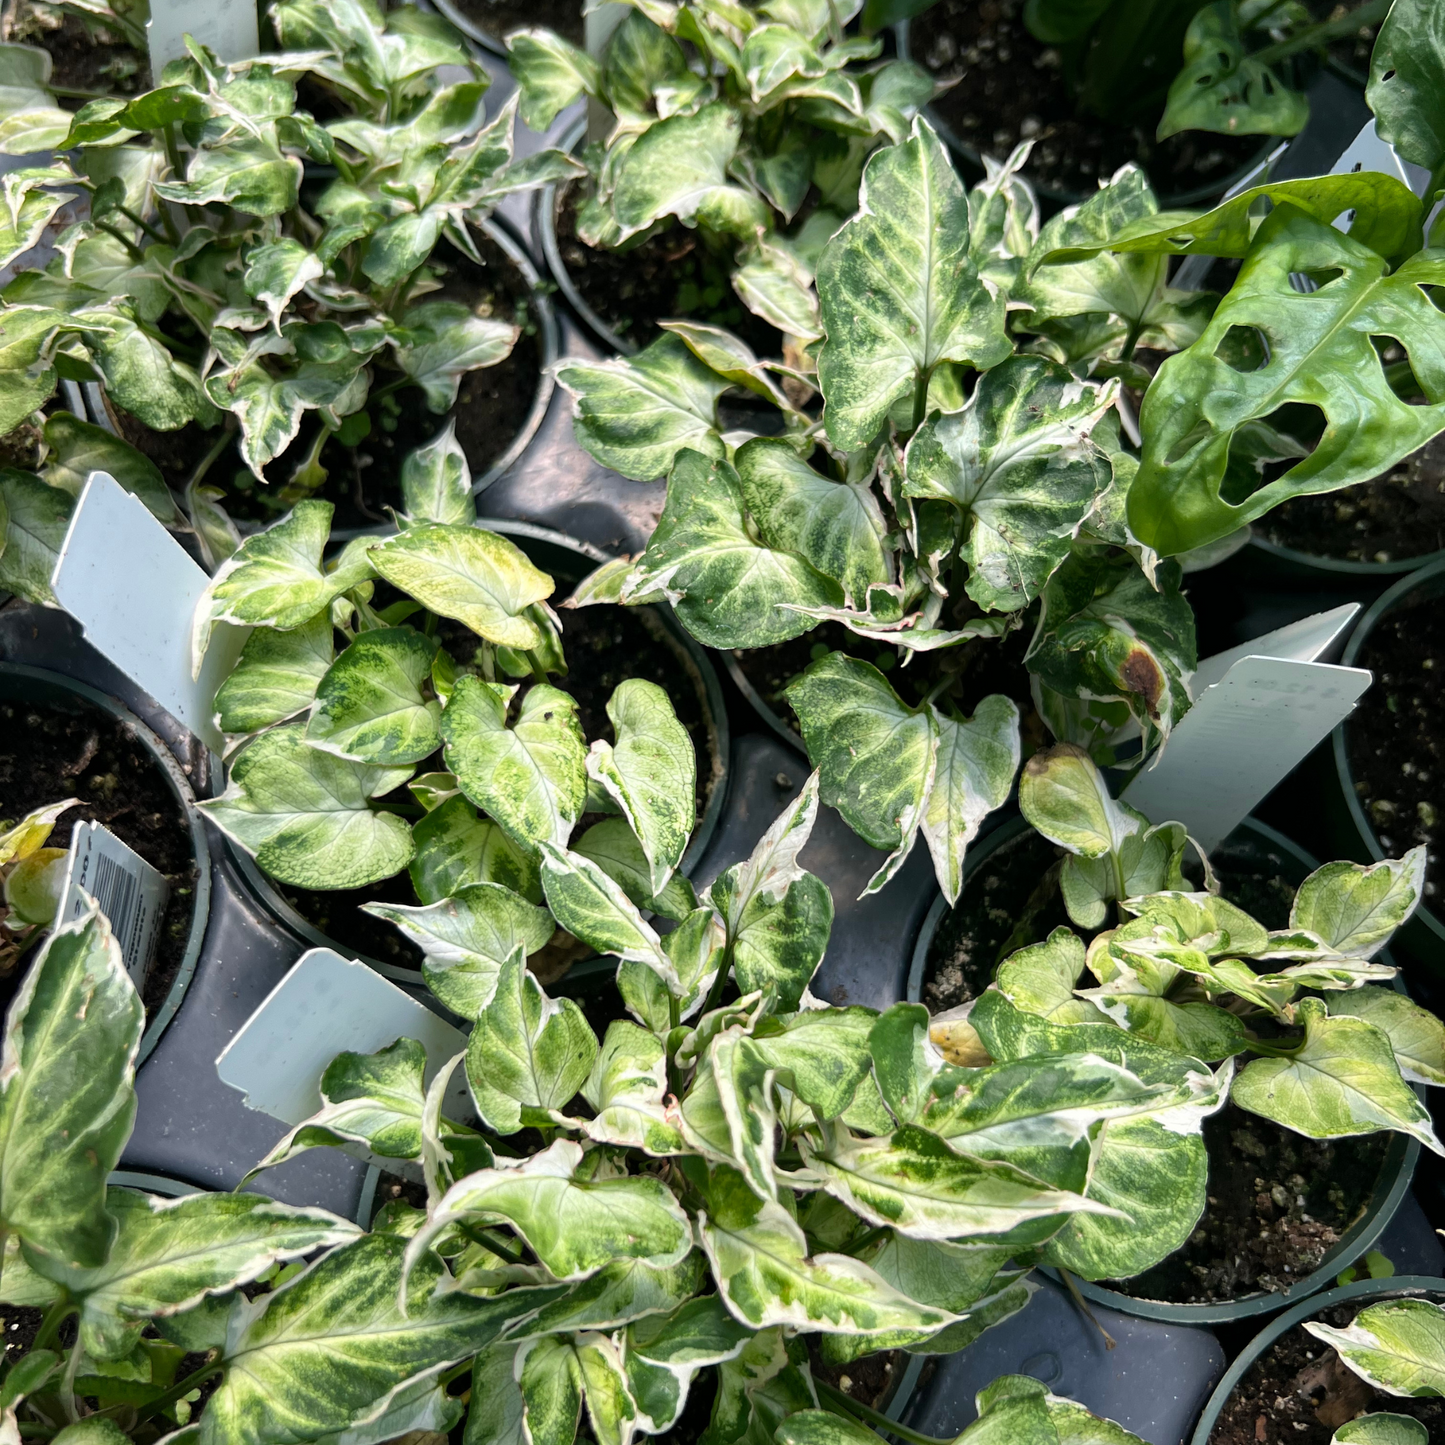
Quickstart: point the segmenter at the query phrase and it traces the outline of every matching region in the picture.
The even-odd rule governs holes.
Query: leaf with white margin
[[[495,820],[518,846],[531,852],[544,840],[563,847],[583,809],[587,791],[585,747],[573,697],[547,684],[534,684],[524,696],[513,727],[506,726],[509,705],[518,689],[488,684],[469,674],[459,679],[440,722],[446,761],[468,799]]]
[[[281,316],[292,299],[309,283],[322,277],[326,269],[321,259],[294,238],[284,238],[253,247],[246,255],[243,282],[247,295],[261,303],[274,326],[279,330]]]
[[[1114,801],[1101,772],[1083,749],[1071,744],[1060,744],[1029,759],[1019,781],[1020,809],[1030,824],[1051,841],[1084,858],[1092,859],[1119,854],[1124,840],[1140,830],[1140,814]]]
[[[534,566],[514,542],[478,527],[426,522],[413,526],[369,549],[369,560],[381,576],[435,614],[461,621],[488,642],[521,649],[537,648],[543,641],[540,629],[524,612],[552,595],[554,581]]]
[[[1443,1156],[1445,1149],[1432,1128],[1430,1114],[1403,1080],[1387,1035],[1367,1021],[1345,1015],[1328,1016],[1324,1001],[1308,996],[1297,1003],[1298,1020],[1306,1031],[1297,1051],[1286,1057],[1257,1059],[1245,1066],[1234,1083],[1232,1098],[1238,1106],[1313,1138],[1334,1138],[1391,1129],[1407,1133]]]
[[[683,858],[696,816],[695,788],[696,762],[692,741],[676,715],[667,693],[654,683],[634,678],[617,685],[605,708],[614,728],[616,744],[594,740],[587,760],[588,774],[613,798],[641,845],[650,865],[651,894],[660,893]]]
[[[463,449],[456,439],[454,416],[432,441],[411,451],[402,462],[400,477],[404,512],[411,523],[427,522],[445,525],[472,526],[476,520],[476,504],[472,494],[471,472]]]
[[[444,1437],[461,1417],[466,1407],[462,1398],[450,1395],[443,1384],[433,1377],[424,1377],[403,1387],[390,1396],[383,1413],[362,1425],[321,1437],[315,1445],[388,1445],[395,1440],[411,1438],[425,1440],[429,1433]],[[173,1445],[182,1445],[182,1441],[172,1436]]]
[[[59,488],[52,487],[31,474],[7,468],[0,472],[0,586],[42,606],[57,606],[50,584],[68,528],[75,499]]]
[[[456,1180],[480,1168],[490,1167],[496,1161],[491,1146],[478,1134],[443,1118],[442,1111],[455,1069],[466,1058],[463,1051],[454,1056],[439,1069],[426,1091],[420,1121],[420,1158],[427,1189],[428,1207],[434,1207]]]
[[[1054,928],[1046,941],[1017,950],[997,968],[996,985],[1015,1007],[1036,1014],[1052,1023],[1062,1025],[1106,1022],[1105,1018],[1092,1003],[1075,997],[1074,990],[1085,968],[1085,949],[1081,940],[1066,928]]]
[[[495,882],[535,904],[543,903],[538,859],[514,844],[496,822],[479,816],[471,800],[459,795],[447,799],[414,825],[413,837],[417,853],[408,871],[419,899],[425,904],[438,902],[475,883]]]
[[[148,457],[120,437],[61,410],[51,415],[44,425],[44,438],[50,450],[43,467],[45,483],[66,491],[78,498],[92,470],[106,471],[123,488],[143,502],[151,513],[167,527],[182,527],[185,521],[160,471]]]
[[[1422,844],[1398,860],[1388,859],[1369,866],[1344,861],[1327,863],[1302,882],[1291,907],[1290,928],[1307,930],[1318,936],[1336,954],[1356,958],[1370,958],[1411,917],[1423,896],[1426,850]]]
[[[1331,1015],[1345,1015],[1362,1019],[1378,1028],[1389,1040],[1403,1077],[1418,1083],[1445,1085],[1445,1022],[1393,989],[1370,986],[1343,993],[1327,993],[1324,1000]]]
[[[334,660],[333,630],[329,610],[323,609],[313,619],[287,632],[260,626],[249,635],[234,669],[218,689],[215,700],[218,726],[226,734],[248,734],[290,718],[310,707],[319,684]]]
[[[527,126],[538,132],[546,131],[558,114],[585,93],[601,95],[601,72],[596,58],[547,29],[525,29],[512,32],[506,38],[510,69],[520,88],[522,118]]]
[[[931,853],[940,887],[951,906],[961,891],[964,854],[986,815],[1006,803],[1021,757],[1018,709],[1012,700],[998,693],[980,701],[972,718],[962,719],[943,712],[931,702],[927,705],[937,736],[934,772],[919,825]]]
[[[17,859],[24,860],[43,848],[61,814],[78,804],[79,800],[72,798],[34,809],[0,833],[0,867]]]
[[[252,854],[270,876],[297,887],[323,889],[355,888],[396,874],[411,861],[414,851],[409,827],[396,815],[372,810],[368,801],[394,790],[411,776],[412,768],[383,768],[337,758],[307,745],[304,725],[294,722],[263,733],[247,744],[232,763],[226,792],[198,805],[223,832]]]
[[[529,1314],[560,1292],[558,1287],[513,1290],[490,1300],[441,1289],[446,1269],[430,1251],[407,1252],[408,1241],[396,1235],[371,1234],[327,1255],[277,1290],[234,1306],[222,1359],[226,1371],[199,1424],[198,1445],[303,1445],[325,1434],[365,1424],[383,1414],[398,1391],[486,1347],[509,1324]],[[408,1285],[406,1301],[398,1299],[405,1272]]]
[[[435,752],[440,744],[440,701],[427,698],[422,690],[429,682],[438,644],[415,629],[403,626],[378,628],[359,634],[332,664],[318,686],[306,726],[307,744],[338,757],[390,767],[417,762]]]
[[[908,141],[873,153],[865,170],[858,213],[829,241],[816,272],[822,319],[827,338],[819,355],[819,382],[826,401],[825,421],[829,437],[840,449],[859,449],[873,440],[895,403],[910,396],[921,398],[934,371],[942,362],[965,362],[984,370],[1004,360],[1012,350],[1004,331],[1004,302],[982,283],[971,255],[967,199],[945,149],[926,120],[918,118]]]
[[[635,1428],[637,1407],[626,1387],[621,1358],[615,1344],[602,1334],[590,1333],[567,1338],[547,1337],[520,1346],[515,1363],[524,1403],[524,1433],[532,1445],[570,1445],[576,1436],[583,1400],[587,1403],[589,1422],[598,1445],[629,1445]]]
[[[782,332],[805,344],[820,339],[823,334],[812,274],[790,251],[764,242],[732,276],[733,289],[750,310]]]
[[[519,950],[524,958],[544,948],[556,930],[550,914],[499,883],[478,881],[433,904],[418,906],[366,903],[362,910],[393,924],[426,955],[421,967],[428,986],[447,1007],[462,1017],[474,1020],[493,998],[502,965]]]
[[[517,954],[501,966],[493,998],[479,1015],[468,1042],[466,1069],[480,1116],[495,1133],[510,1134],[529,1124],[552,1124],[554,1112],[566,1106],[588,1078],[599,1048],[596,1037],[577,1003],[570,998],[551,999]]]
[[[900,867],[913,847],[935,776],[938,735],[931,709],[912,709],[903,702],[875,667],[835,651],[811,664],[785,691],[801,724],[807,753],[818,772],[822,801],[838,809],[851,828],[872,847],[890,851],[890,857],[867,884],[864,895],[878,891]]]
[[[753,1335],[752,1329],[734,1320],[716,1294],[688,1300],[667,1316],[654,1315],[629,1327],[624,1354],[630,1391],[637,1402],[647,1433],[654,1434],[673,1428],[686,1403],[691,1382],[698,1370],[737,1358]]]
[[[725,958],[726,928],[711,907],[703,906],[694,910],[685,917],[677,928],[663,938],[662,946],[676,973],[681,989],[678,999],[678,1019],[684,1022],[701,1007]],[[619,985],[624,970],[634,966],[623,963],[619,969]]]
[[[759,1330],[778,1324],[802,1329],[877,1335],[900,1329],[935,1331],[955,1321],[953,1313],[913,1302],[859,1260],[828,1252],[809,1257],[804,1233],[783,1204],[760,1199],[736,1171],[723,1166],[712,1171],[708,1211],[699,1215],[698,1230],[722,1299],[736,1319]]]
[[[105,1263],[95,1268],[79,1268],[36,1254],[35,1265],[67,1290],[79,1307],[80,1343],[93,1360],[117,1361],[129,1353],[152,1317],[173,1315],[196,1305],[208,1296],[226,1294],[262,1274],[271,1264],[351,1241],[362,1232],[353,1224],[320,1208],[297,1208],[252,1194],[200,1193],[168,1199],[114,1186],[107,1191],[106,1203],[119,1228]]]
[[[1051,1424],[1057,1432],[1059,1445],[1147,1445],[1142,1439],[1110,1419],[1094,1415],[1072,1399],[1057,1396],[1050,1393],[1045,1395],[1045,1404]]]
[[[885,544],[888,525],[868,485],[829,480],[813,469],[792,444],[775,438],[755,437],[737,450],[735,462],[743,498],[765,544],[779,551],[797,555],[840,585],[849,606],[865,606],[869,587],[894,581],[889,552]]]
[[[696,321],[664,321],[659,324],[663,330],[681,338],[696,357],[731,384],[771,402],[781,410],[800,417],[774,379],[774,363],[760,361],[747,343],[722,327]]]
[[[1158,1045],[1207,1062],[1216,1062],[1246,1051],[1250,1043],[1240,1020],[1223,1008],[1201,1001],[1179,1002],[1165,995],[1177,975],[1169,964],[1161,970],[1148,967],[1143,959],[1137,968],[1118,961],[1114,978],[1100,987],[1079,991],[1080,997],[1093,1003],[1111,1022]]]
[[[1377,1412],[1355,1418],[1338,1428],[1332,1437],[1330,1445],[1429,1445],[1427,1428],[1419,1420],[1398,1414]]]
[[[848,1109],[858,1088],[870,1071],[872,1061],[869,1049],[870,1032],[876,1017],[871,1010],[862,1007],[838,1008],[810,1008],[785,1018],[774,1015],[761,1019],[753,1026],[752,1045],[770,1068],[777,1072],[781,1083],[824,1119],[838,1118]]]
[[[703,1260],[695,1249],[678,1264],[658,1268],[640,1259],[622,1259],[570,1287],[566,1293],[508,1333],[508,1339],[582,1330],[612,1330],[643,1318],[665,1316],[694,1296],[702,1280]]]
[[[675,872],[659,895],[651,892],[651,866],[636,835],[622,817],[605,818],[586,829],[572,846],[572,852],[592,861],[620,886],[634,905],[678,922],[683,921],[698,905],[690,880]]]
[[[403,328],[393,341],[398,366],[424,391],[430,410],[440,413],[455,405],[462,374],[498,364],[508,356],[521,332],[518,327],[502,321],[478,316],[464,303],[453,301],[432,301],[410,306],[402,319]]]
[[[905,496],[948,500],[964,515],[965,539],[959,553],[970,568],[965,591],[988,611],[1017,611],[1036,599],[1048,578],[1068,554],[1072,542],[1111,477],[1107,460],[1088,440],[1095,425],[1114,404],[1119,384],[1079,382],[1069,371],[1039,356],[1014,356],[985,374],[962,410],[928,419],[907,445]]]
[[[1023,261],[1038,239],[1040,220],[1038,199],[1023,173],[1034,142],[1023,141],[1002,164],[989,155],[983,156],[986,178],[968,192],[970,252],[985,283],[991,282],[1007,297],[1019,276]]]
[[[106,918],[91,904],[81,918],[51,932],[21,983],[7,1011],[0,1067],[0,1227],[56,1262],[81,1269],[104,1265],[117,1228],[106,1208],[105,1180],[129,1137],[135,1116],[134,1065],[145,1014]]]
[[[708,1065],[722,1115],[726,1122],[729,1142],[728,1155],[758,1197],[774,1201],[778,1198],[774,1158],[778,1113],[774,1090],[775,1072],[764,1055],[754,1045],[743,1027],[735,1025],[720,1032],[709,1046]]]
[[[666,1049],[657,1035],[625,1019],[610,1022],[603,1043],[581,1092],[596,1114],[582,1125],[589,1137],[599,1142],[640,1149],[656,1158],[685,1151],[683,1137],[667,1119],[664,1101],[669,1090]]]
[[[717,400],[733,385],[697,358],[680,338],[665,333],[635,356],[599,362],[567,360],[555,367],[556,380],[574,399],[574,431],[579,444],[599,462],[633,480],[652,481],[670,471],[678,454],[687,448],[714,458],[724,452],[717,415]]]
[[[480,1171],[455,1185],[408,1248],[408,1266],[427,1255],[430,1242],[454,1222],[478,1215],[500,1218],[523,1238],[540,1262],[558,1279],[576,1282],[621,1259],[643,1259],[662,1269],[682,1262],[693,1246],[690,1220],[662,1181],[652,1176],[620,1176],[594,1180],[577,1175],[584,1156],[580,1145],[560,1138],[548,1148],[512,1167]]]
[[[693,450],[680,452],[669,478],[664,512],[638,564],[623,586],[623,601],[632,602],[658,592],[664,593],[691,634],[710,647],[759,647],[790,639],[810,629],[810,619],[782,610],[777,604],[834,605],[842,601],[841,589],[802,558],[758,544],[748,530],[741,487],[736,471],[727,461],[709,459]]]
[[[1361,1311],[1347,1328],[1336,1328],[1313,1321],[1304,1322],[1304,1329],[1327,1345],[1332,1346],[1351,1370],[1372,1386],[1392,1396],[1422,1398],[1445,1396],[1445,1308],[1421,1299],[1398,1299],[1372,1305]]]

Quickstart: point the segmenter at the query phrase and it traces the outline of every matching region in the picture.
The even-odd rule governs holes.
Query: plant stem
[[[66,1319],[79,1308],[67,1296],[63,1295],[47,1309],[35,1338],[31,1346],[32,1351],[49,1348]]]
[[[213,1375],[221,1372],[223,1365],[217,1360],[200,1367],[161,1395],[148,1402],[138,1410],[136,1419],[138,1423],[161,1411],[168,1405],[180,1399]],[[122,1409],[128,1407],[120,1406],[113,1409]],[[102,1410],[101,1414],[110,1413]]]
[[[119,205],[115,208],[124,216],[135,224],[155,241],[159,243],[165,243],[168,239],[163,233],[157,230],[131,209],[123,205]]]
[[[921,371],[917,375],[915,381],[913,413],[909,430],[911,436],[922,424],[927,412],[927,400],[930,376]]]
[[[1131,322],[1128,334],[1119,358],[1121,363],[1126,363],[1132,361],[1137,344],[1143,328],[1143,319],[1137,319]]]
[[[853,1416],[866,1422],[878,1430],[889,1433],[913,1445],[953,1445],[951,1440],[946,1441],[911,1430],[823,1381],[815,1379],[814,1383],[820,1400],[835,1412]]]
[[[1305,28],[1287,39],[1272,44],[1250,54],[1249,59],[1267,65],[1307,49],[1321,47],[1333,40],[1350,34],[1385,17],[1390,7],[1391,0],[1372,0],[1338,19],[1324,21]]]
[[[227,426],[222,428],[222,435],[197,465],[187,483],[187,491],[199,484],[211,467],[219,458],[231,441],[234,433],[231,427]]]
[[[61,1404],[68,1421],[73,1424],[78,1420],[74,1388],[80,1360],[83,1352],[78,1338],[70,1351],[66,1364],[61,1389]]]
[[[1069,1270],[1060,1268],[1060,1274],[1076,1305],[1085,1316],[1098,1330],[1105,1342],[1106,1350],[1113,1350],[1117,1343],[1102,1326],[1082,1297],[1076,1278]]]
[[[1302,1039],[1293,1041],[1290,1045],[1284,1046],[1273,1044],[1265,1040],[1251,1037],[1249,1043],[1250,1052],[1273,1058],[1290,1058],[1297,1054],[1303,1043]]]
[[[867,1231],[861,1238],[850,1245],[843,1252],[855,1258],[875,1242],[889,1233],[890,1226],[877,1226]]]
[[[96,221],[96,228],[111,236],[123,245],[135,262],[144,262],[144,253],[122,232],[104,221]]]
[[[729,938],[722,961],[699,1016],[704,1016],[718,1006],[721,1000],[721,996],[731,970],[732,954],[732,939]]]

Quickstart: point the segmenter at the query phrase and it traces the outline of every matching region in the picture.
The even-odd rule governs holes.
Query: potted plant
[[[1187,1137],[1122,1126],[1112,1167],[1108,1147],[1094,1166],[1100,1197],[1130,1198],[1133,1227],[1093,1220],[1054,1240],[1045,1256],[1062,1269],[1110,1286],[1083,1292],[1128,1312],[1179,1322],[1221,1322],[1267,1312],[1312,1292],[1377,1238],[1408,1185],[1419,1142],[1440,1149],[1410,1083],[1445,1081],[1445,1025],[1388,985],[1395,969],[1370,960],[1419,903],[1424,850],[1368,868],[1341,862],[1313,869],[1283,840],[1256,825],[1214,855],[1221,870],[1194,892],[1181,871],[1187,839],[1180,824],[1153,826],[1110,793],[1083,751],[1063,746],[1029,761],[1020,786],[1020,807],[1037,832],[1000,828],[973,858],[962,907],[935,910],[930,936],[920,939],[910,991],[935,1011],[934,1038],[947,1051],[1035,1048],[1120,1038],[1116,1030],[1217,1066],[1223,1079],[1218,1111]]]
[[[556,151],[512,163],[513,106],[486,120],[486,75],[441,21],[404,8],[383,21],[371,8],[296,2],[272,13],[283,52],[225,67],[199,47],[168,71],[169,83],[140,97],[93,100],[73,117],[63,144],[77,159],[19,173],[12,255],[56,209],[70,183],[89,194],[89,215],[46,269],[23,271],[5,290],[8,347],[0,376],[0,429],[19,424],[66,379],[100,382],[116,430],[151,457],[186,502],[193,525],[219,501],[201,492],[223,478],[228,509],[263,521],[312,494],[334,494],[359,513],[352,525],[382,521],[402,456],[435,434],[438,415],[450,412],[479,479],[537,419],[535,375],[493,388],[476,374],[505,360],[526,333],[537,363],[536,300],[512,246],[486,217],[499,198],[576,169]],[[230,478],[222,461],[233,449],[246,470]],[[375,489],[362,468],[374,461]]]
[[[615,350],[631,352],[656,337],[658,321],[680,317],[737,331],[757,354],[788,356],[816,337],[796,289],[805,288],[824,241],[856,207],[862,166],[875,145],[901,139],[934,87],[916,66],[894,60],[875,64],[881,45],[842,34],[856,7],[810,7],[755,15],[745,9],[631,9],[596,57],[550,31],[526,28],[507,37],[511,68],[521,88],[523,118],[535,129],[545,129],[562,109],[583,95],[614,118],[610,133],[583,152],[587,178],[541,196],[536,221],[555,281],[586,322]],[[580,127],[565,142],[581,143]]]

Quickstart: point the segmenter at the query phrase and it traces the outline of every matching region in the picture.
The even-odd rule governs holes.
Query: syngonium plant
[[[13,155],[55,148],[54,162],[7,175],[0,252],[9,261],[28,250],[65,203],[84,192],[89,212],[59,237],[56,257],[43,268],[23,270],[5,287],[0,315],[0,431],[7,432],[48,402],[61,380],[98,382],[111,402],[158,432],[194,423],[215,433],[215,444],[190,477],[186,500],[193,525],[226,552],[226,528],[200,486],[236,431],[245,464],[257,479],[284,455],[278,509],[324,483],[326,443],[355,446],[374,425],[395,428],[400,392],[411,387],[434,413],[454,404],[461,375],[507,357],[519,330],[452,295],[439,299],[449,269],[437,251],[444,238],[463,256],[481,259],[469,230],[506,194],[572,173],[576,165],[554,150],[513,161],[514,103],[486,119],[487,74],[444,23],[409,7],[382,17],[367,0],[280,0],[271,13],[283,51],[227,66],[190,41],[189,58],[169,64],[158,88],[136,97],[95,99],[74,114],[58,109],[45,89],[44,54],[22,46],[0,46],[6,147]],[[298,105],[298,84],[340,114],[322,123]],[[324,169],[303,187],[306,165]]]
[[[54,921],[61,899],[68,850],[46,846],[56,822],[78,800],[69,799],[35,809],[21,819],[0,820],[0,879],[3,883],[3,904],[0,909],[0,978],[12,974],[29,950],[39,944]]]
[[[859,652],[898,673],[836,650],[813,663],[787,691],[827,802],[888,859],[870,887],[882,887],[923,834],[947,897],[957,898],[964,851],[984,815],[1007,798],[1022,753],[1017,708],[1007,696],[973,697],[971,718],[959,706],[981,661],[1011,631],[1032,629],[1026,657],[1040,714],[1060,738],[1092,741],[1104,756],[1132,718],[1149,749],[1163,741],[1188,706],[1187,680],[1196,663],[1193,614],[1180,591],[1181,567],[1139,544],[1124,519],[1137,462],[1119,427],[1120,378],[1138,384],[1138,349],[1188,346],[1206,324],[1215,298],[1168,287],[1166,257],[1100,255],[1074,265],[1032,265],[1039,257],[1155,216],[1159,207],[1141,171],[1127,166],[1093,198],[1040,226],[1033,193],[1019,175],[1026,147],[967,194],[934,131],[920,119],[907,139],[868,160],[859,210],[824,247],[814,290],[796,281],[794,314],[808,316],[807,378],[822,393],[823,413],[796,407],[778,384],[779,371],[722,329],[681,322],[634,359],[563,363],[558,379],[576,395],[575,434],[597,460],[641,481],[667,475],[667,506],[641,557],[607,564],[581,586],[572,605],[668,599],[698,641],[738,650],[783,643],[830,621],[848,628]],[[770,436],[723,430],[717,400],[734,387],[777,409]]]
[[[520,30],[507,38],[511,68],[521,87],[523,118],[536,129],[545,129],[561,109],[585,95],[611,113],[614,124],[605,139],[587,149],[588,187],[577,217],[577,235],[589,245],[624,250],[676,223],[694,229],[746,307],[790,337],[809,340],[807,308],[798,312],[798,284],[806,285],[824,240],[855,210],[863,162],[879,143],[904,140],[913,117],[933,95],[934,84],[923,70],[907,61],[877,61],[881,42],[843,34],[860,1],[770,0],[756,10],[725,0],[691,4],[643,0],[629,11],[596,59],[548,30]]]
[[[441,1082],[423,1093],[420,1059],[403,1068],[405,1040],[378,1057],[391,1068],[373,1073],[392,1154],[420,1153],[435,1189],[468,1168],[425,1212],[395,1202],[382,1208],[369,1233],[321,1208],[286,1206],[255,1193],[195,1193],[168,1199],[106,1182],[130,1135],[136,1104],[132,1075],[145,1012],[104,917],[94,909],[50,936],[6,1017],[0,1111],[0,1303],[44,1312],[30,1347],[0,1363],[0,1434],[72,1445],[370,1445],[461,1429],[466,1445],[549,1445],[574,1438],[584,1403],[598,1445],[626,1445],[678,1417],[698,1369],[716,1369],[718,1385],[708,1439],[720,1445],[877,1445],[869,1420],[922,1445],[935,1445],[813,1377],[800,1333],[817,1313],[834,1332],[861,1321],[872,1343],[969,1333],[1028,1299],[1018,1271],[995,1265],[1008,1248],[988,1240],[952,1245],[858,1225],[851,1211],[814,1185],[795,1219],[791,1186],[759,1197],[737,1167],[683,1148],[658,1109],[644,1107],[660,1076],[640,1041],[660,1039],[636,1023],[613,1023],[600,1056],[612,1105],[594,1121],[597,1133],[645,1131],[656,1151],[572,1139],[544,1108],[538,1129],[559,1136],[543,1150],[494,1165],[486,1138],[440,1119]],[[853,1021],[844,1058],[807,1049],[808,1029],[758,1023],[765,1010],[756,996],[727,1011],[727,1024],[684,1031],[701,1049],[745,1055],[728,1079],[794,1096],[788,1084],[826,1101],[866,1081],[866,1030]],[[1043,1445],[1137,1445],[1136,1438],[1024,1376],[1004,1376],[978,1395],[979,1421],[958,1438],[984,1445],[1010,1428]],[[1048,1189],[1002,1161],[1011,1127],[1003,1124],[1004,1149],[952,1168],[988,1179],[970,1218],[981,1221]],[[927,1294],[984,1297],[964,1316],[911,1299],[927,1270]],[[714,1090],[709,1127],[715,1154],[728,1136]],[[539,1037],[570,1014],[551,1006]],[[519,1137],[506,1129],[492,1138],[501,1149]]]
[[[1026,820],[1065,852],[1055,883],[1078,934],[1064,927],[1000,960],[992,983],[977,999],[932,1021],[931,1036],[946,1057],[964,1064],[1096,1049],[1109,1059],[1122,1049],[1136,1069],[1144,1056],[1215,1068],[1215,1108],[1226,1102],[1313,1139],[1340,1139],[1394,1129],[1445,1155],[1414,1084],[1445,1084],[1445,1023],[1389,985],[1397,970],[1374,959],[1419,905],[1423,890],[1424,849],[1373,865],[1330,862],[1305,879],[1296,892],[1286,929],[1271,931],[1221,896],[1206,863],[1206,888],[1193,889],[1181,869],[1188,838],[1180,823],[1154,824],[1111,795],[1103,777],[1082,749],[1063,745],[1030,759],[1021,776],[1019,801]],[[1044,1260],[1093,1280],[1133,1276],[1189,1239],[1206,1204],[1207,1158],[1201,1133],[1155,1117],[1106,1121],[1097,1140],[1087,1195],[1120,1207],[1133,1221],[1080,1213],[1044,1247]]]

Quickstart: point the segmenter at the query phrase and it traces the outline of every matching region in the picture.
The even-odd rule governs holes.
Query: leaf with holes
[[[1379,137],[1393,146],[1402,158],[1436,175],[1445,161],[1445,110],[1442,106],[1442,84],[1445,80],[1445,14],[1429,0],[1395,0],[1378,32],[1371,56],[1367,101],[1376,118]]]

